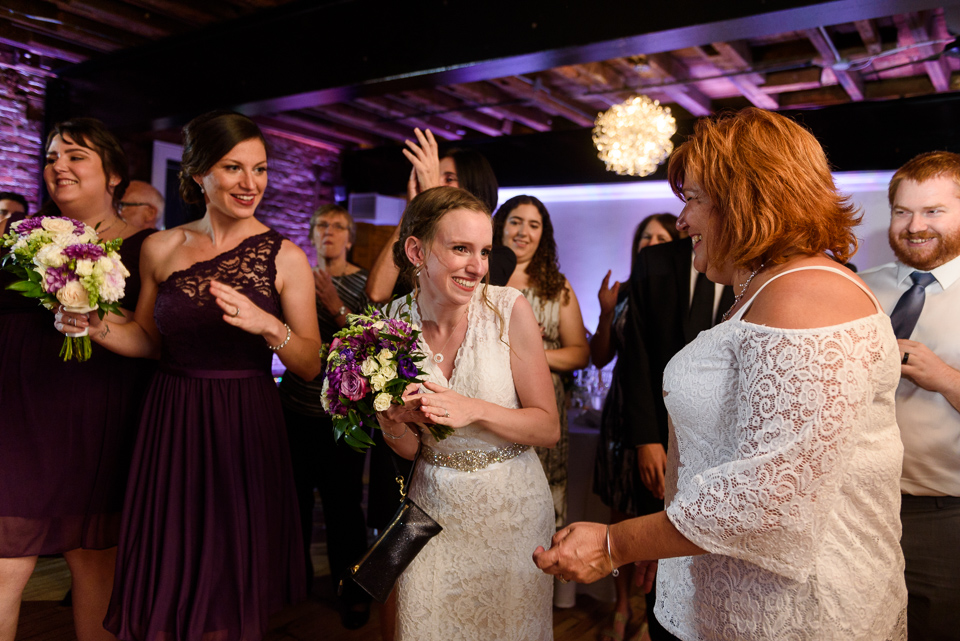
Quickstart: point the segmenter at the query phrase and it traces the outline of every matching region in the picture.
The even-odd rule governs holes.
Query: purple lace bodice
[[[238,290],[267,313],[282,317],[279,294],[276,289],[276,257],[284,238],[279,233],[271,230],[244,240],[235,248],[171,274],[167,280],[159,284],[154,314],[155,321],[162,337],[161,350],[161,365],[184,369],[223,370],[259,369],[269,373],[272,355],[263,338],[232,326],[223,320],[223,312],[209,292],[209,282],[215,279]]]

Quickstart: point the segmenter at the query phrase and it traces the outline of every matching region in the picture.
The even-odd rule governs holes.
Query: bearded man
[[[896,412],[904,447],[901,518],[903,529],[901,543],[906,561],[905,574],[908,591],[908,638],[930,640],[957,639],[960,634],[960,370],[960,207],[960,154],[931,151],[913,158],[895,173],[887,190],[891,211],[889,242],[898,260],[862,274],[863,280],[872,288],[884,310],[890,314],[901,352],[902,376],[896,394]]]

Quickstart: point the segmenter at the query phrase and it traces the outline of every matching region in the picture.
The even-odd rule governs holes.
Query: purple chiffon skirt
[[[253,641],[263,636],[269,614],[304,597],[303,560],[297,509],[279,397],[272,379],[260,371],[172,373],[167,367],[157,374],[147,396],[125,503],[114,591],[105,626],[121,639],[148,641]]]

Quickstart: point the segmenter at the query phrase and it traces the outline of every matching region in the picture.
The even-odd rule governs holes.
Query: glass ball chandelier
[[[598,156],[606,165],[607,169],[621,175],[646,176],[653,173],[672,151],[674,147],[671,138],[676,132],[676,122],[669,109],[661,106],[659,102],[641,94],[613,107],[597,117],[593,131],[593,141],[599,152]]]

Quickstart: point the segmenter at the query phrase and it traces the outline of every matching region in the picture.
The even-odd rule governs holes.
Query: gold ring
[[[563,584],[568,584],[566,583],[570,582],[561,575],[557,575],[558,580]]]
[[[236,317],[238,317],[240,312],[240,309],[237,305],[236,310],[233,316]]]

